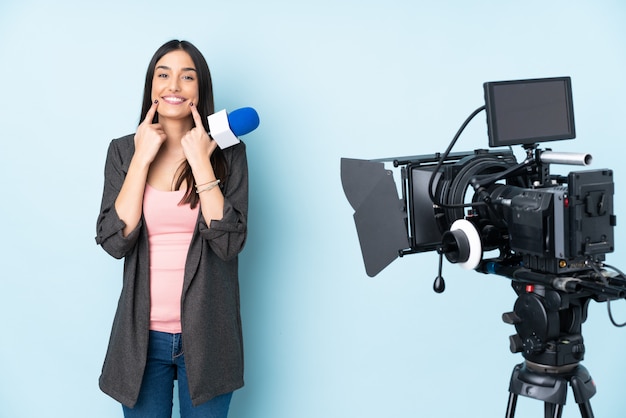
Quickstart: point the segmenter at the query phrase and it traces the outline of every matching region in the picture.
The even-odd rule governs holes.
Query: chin
[[[165,119],[180,120],[185,120],[193,117],[192,116],[191,111],[183,112],[178,111],[180,112],[167,112],[159,113],[159,118]]]

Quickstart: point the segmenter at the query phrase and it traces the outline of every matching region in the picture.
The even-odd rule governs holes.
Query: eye
[[[191,75],[184,75],[182,78],[185,80],[191,81],[196,80],[194,79],[196,78]]]
[[[169,76],[165,73],[159,73],[155,75],[157,76],[155,77],[160,78],[166,78]]]

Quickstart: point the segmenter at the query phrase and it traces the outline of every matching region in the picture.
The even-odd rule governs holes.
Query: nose
[[[169,81],[169,83],[168,87],[170,91],[179,91],[179,78],[177,77],[170,77],[168,81]]]

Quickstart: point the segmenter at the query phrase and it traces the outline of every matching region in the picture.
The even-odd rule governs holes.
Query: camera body
[[[519,166],[511,152],[478,150],[464,155],[456,155],[444,162],[432,184],[435,205],[425,191],[434,168],[428,164],[432,156],[416,157],[402,169],[406,172],[406,204],[410,217],[410,246],[404,253],[430,251],[451,252],[449,248],[442,248],[443,237],[458,219],[466,219],[476,228],[480,241],[480,251],[500,250],[499,258],[509,260],[515,258],[525,267],[534,271],[555,274],[568,273],[588,269],[587,261],[603,261],[606,254],[614,251],[614,230],[616,218],[613,212],[614,183],[612,170],[605,169],[570,172],[566,177],[548,175],[546,164],[539,162],[534,167],[528,166],[521,172],[514,172],[507,178],[500,178],[499,174]],[[469,210],[458,206],[469,200]]]
[[[502,215],[508,226],[507,237],[511,251],[522,256],[523,265],[532,270],[557,274],[588,269],[587,261],[604,261],[606,254],[614,251],[614,228],[616,221],[613,211],[613,195],[614,191],[613,174],[611,170],[569,172],[567,185],[530,189],[525,189],[509,186],[497,186],[490,195],[491,199],[499,201]]]

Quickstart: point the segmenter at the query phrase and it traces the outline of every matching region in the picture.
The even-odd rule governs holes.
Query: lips
[[[187,99],[183,98],[185,97],[175,96],[165,96],[161,99],[165,102],[169,104],[176,105],[184,103]]]

